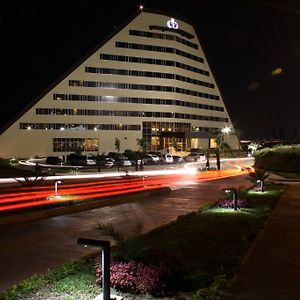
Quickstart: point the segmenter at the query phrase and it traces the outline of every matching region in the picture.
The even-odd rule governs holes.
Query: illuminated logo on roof
[[[167,27],[173,29],[178,29],[178,23],[174,20],[176,19],[172,18],[171,19],[167,21]]]

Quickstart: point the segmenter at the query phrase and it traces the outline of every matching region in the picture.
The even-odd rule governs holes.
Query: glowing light
[[[179,27],[177,22],[176,22],[174,18],[171,18],[171,19],[167,21],[167,27],[173,29],[178,29],[178,27]]]
[[[231,128],[226,126],[227,127],[222,128],[221,131],[222,133],[226,133],[226,134],[231,132]]]
[[[143,5],[139,5],[139,9],[142,10],[144,9],[144,6]]]
[[[270,73],[274,76],[281,74],[283,70],[281,70],[283,69],[279,67],[275,69]]]

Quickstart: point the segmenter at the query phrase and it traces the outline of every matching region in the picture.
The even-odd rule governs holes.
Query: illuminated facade
[[[64,75],[14,120],[2,129],[0,137],[0,157],[6,158],[14,156],[18,157],[59,155],[65,155],[79,148],[86,154],[106,153],[115,150],[115,138],[120,140],[121,151],[127,149],[138,150],[137,140],[144,139],[147,150],[155,150],[168,149],[175,146],[183,150],[212,147],[213,138],[225,127],[231,128],[231,132],[223,137],[232,148],[239,148],[239,143],[219,90],[193,27],[187,23],[164,14],[142,11],[125,25],[112,34],[110,38],[101,44],[92,52]]]

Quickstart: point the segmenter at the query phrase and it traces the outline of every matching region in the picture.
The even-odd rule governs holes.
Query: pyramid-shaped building
[[[239,148],[239,142],[218,87],[196,34],[192,25],[166,14],[149,11],[141,11],[123,26],[119,28],[36,99],[12,121],[0,131],[0,157],[5,158],[13,157],[23,158],[33,156],[60,156],[68,154],[79,148],[85,154],[96,154],[115,150],[115,138],[120,141],[121,151],[128,149],[135,150],[139,148],[137,141],[143,139],[147,150],[156,151],[171,148],[175,145],[182,150],[213,148],[214,138],[225,128],[230,128],[231,132],[224,137],[226,142],[234,149]]]

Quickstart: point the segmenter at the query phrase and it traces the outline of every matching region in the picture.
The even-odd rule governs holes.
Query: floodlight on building
[[[226,126],[227,127],[222,128],[221,131],[223,134],[227,134],[231,132],[231,128]]]

